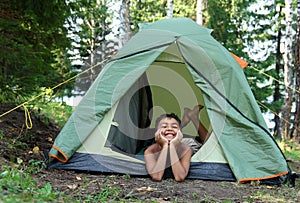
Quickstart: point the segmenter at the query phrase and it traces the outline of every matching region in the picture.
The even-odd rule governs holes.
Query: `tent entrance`
[[[200,104],[205,106],[200,89],[195,85],[191,75],[182,59],[175,43],[164,51],[149,67],[146,71],[122,98],[119,103],[114,116],[107,139],[106,146],[111,148],[117,152],[124,153],[130,156],[142,155],[143,150],[153,142],[154,129],[156,119],[160,114],[175,112],[181,119],[185,107],[192,108],[196,105]],[[204,153],[198,153],[193,157],[192,161],[208,161],[211,159],[220,162],[227,162],[218,143],[218,141],[213,133],[213,137],[203,147]],[[188,137],[193,137],[197,136],[197,131],[191,122],[183,130],[184,135]],[[201,121],[207,129],[211,128],[207,112],[204,108],[200,113],[200,117]],[[208,152],[212,152],[212,156],[208,156]]]

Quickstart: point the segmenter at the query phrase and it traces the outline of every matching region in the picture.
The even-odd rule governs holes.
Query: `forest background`
[[[269,117],[273,125],[271,130],[275,138],[282,140],[300,139],[300,36],[300,0],[237,0],[233,1],[225,0],[125,0],[68,0],[64,1],[56,0],[49,1],[29,0],[1,0],[0,5],[0,47],[0,103],[8,103],[40,113],[47,110],[41,107],[44,103],[55,102],[65,106],[65,97],[76,97],[84,95],[87,90],[99,73],[107,60],[119,50],[138,30],[138,23],[152,22],[163,18],[186,17],[193,19],[199,24],[213,30],[212,36],[231,52],[246,60],[249,64],[244,71],[253,92],[262,112]]]

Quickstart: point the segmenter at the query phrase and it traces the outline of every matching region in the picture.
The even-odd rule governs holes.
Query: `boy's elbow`
[[[182,174],[178,174],[174,176],[175,180],[175,181],[179,182],[183,182],[184,181],[188,174],[186,173]]]
[[[185,177],[177,176],[176,178],[175,176],[175,181],[178,182],[183,182],[185,179]]]
[[[162,176],[161,176],[157,174],[151,174],[151,179],[154,181],[158,182],[162,180]]]

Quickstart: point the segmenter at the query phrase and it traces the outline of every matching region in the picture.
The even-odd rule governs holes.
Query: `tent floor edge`
[[[215,181],[227,181],[236,182],[236,179],[229,166],[227,163],[223,163],[205,162],[191,162],[190,169],[190,171],[187,177],[187,178],[192,179],[212,180]]]

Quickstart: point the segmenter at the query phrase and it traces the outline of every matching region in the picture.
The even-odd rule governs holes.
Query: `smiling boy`
[[[183,136],[180,129],[181,123],[180,119],[174,114],[172,113],[170,114],[164,114],[159,117],[156,122],[156,128],[155,139],[156,143],[147,148],[144,153],[144,156],[146,164],[146,168],[151,177],[155,181],[160,181],[165,176],[169,173],[174,177],[176,181],[181,182],[185,179],[188,174],[189,169],[190,165],[190,160],[192,155],[192,151],[188,145],[181,143]]]

